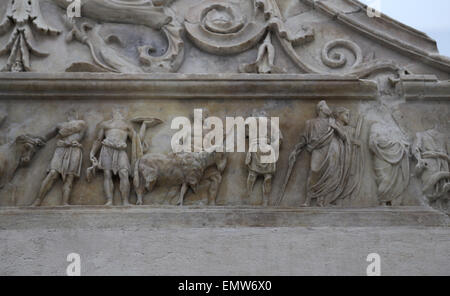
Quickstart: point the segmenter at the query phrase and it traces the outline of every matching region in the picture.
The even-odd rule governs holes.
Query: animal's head
[[[19,165],[26,165],[30,162],[37,150],[41,147],[45,145],[45,141],[42,138],[28,135],[22,135],[18,137],[17,137],[15,141],[17,152],[19,155]]]
[[[200,182],[199,178],[193,174],[190,175],[186,177],[186,182],[190,188],[191,188],[194,193],[197,193],[199,184]]]

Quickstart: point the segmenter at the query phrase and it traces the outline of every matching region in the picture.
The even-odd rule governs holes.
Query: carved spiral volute
[[[322,50],[321,57],[322,62],[328,67],[333,69],[337,69],[342,68],[347,65],[351,68],[354,68],[358,66],[362,63],[363,57],[362,51],[360,47],[355,43],[351,41],[342,39],[337,39],[327,43]],[[351,51],[355,58],[355,60],[353,64],[349,66],[348,63],[348,59],[345,54],[342,50],[342,48]],[[335,51],[332,53],[333,49]]]

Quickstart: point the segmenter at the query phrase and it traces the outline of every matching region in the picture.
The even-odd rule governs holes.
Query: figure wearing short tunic
[[[102,142],[102,147],[100,152],[98,169],[113,171],[114,175],[123,170],[130,172],[130,164],[127,152],[127,143],[106,138]]]
[[[260,148],[259,143],[264,143],[270,146],[270,140],[267,138],[263,138],[261,139],[256,139],[250,143],[249,150],[247,153],[247,165],[249,170],[257,175],[271,175],[275,174],[276,170],[276,166],[277,162],[276,161],[272,162],[268,162],[264,163],[261,159],[263,157],[267,158],[272,156],[271,151],[262,151]],[[278,159],[278,155],[274,155],[274,159]],[[277,152],[274,148],[274,152],[277,153]]]
[[[61,176],[64,181],[68,175],[72,175],[76,177],[80,177],[83,157],[83,152],[81,143],[79,142],[83,136],[86,128],[86,123],[81,120],[77,120],[59,124],[58,135],[60,138],[57,142],[55,151],[52,159],[50,163],[48,171],[57,171]]]

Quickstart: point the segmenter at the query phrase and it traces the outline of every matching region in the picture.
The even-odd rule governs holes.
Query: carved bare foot
[[[62,206],[67,207],[71,205],[68,203],[63,203]]]
[[[136,205],[139,205],[137,206],[143,205],[143,200],[139,198],[138,199],[136,203]]]
[[[125,199],[124,201],[123,199],[123,206],[130,206],[131,205],[128,200],[129,199]]]
[[[112,206],[113,205],[113,201],[111,200],[107,200],[107,202],[103,205],[108,206]]]
[[[308,203],[304,203],[299,206],[301,207],[310,207],[310,204]]]

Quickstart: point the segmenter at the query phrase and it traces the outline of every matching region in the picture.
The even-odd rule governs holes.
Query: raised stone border
[[[120,229],[124,227],[128,229],[157,228],[203,228],[238,227],[397,227],[401,226],[418,227],[448,227],[450,223],[449,217],[435,210],[421,207],[405,207],[358,209],[302,208],[293,209],[281,208],[231,207],[211,207],[207,208],[193,207],[155,207],[149,206],[135,207],[74,206],[70,207],[36,208],[0,208],[0,230],[14,230],[39,228],[56,229]]]
[[[0,99],[31,99],[62,99],[66,98],[77,99],[166,99],[303,99],[375,100],[378,95],[378,87],[376,81],[362,80],[354,76],[340,76],[309,74],[269,75],[245,74],[124,74],[96,73],[60,73],[56,74],[28,73],[0,73]]]

